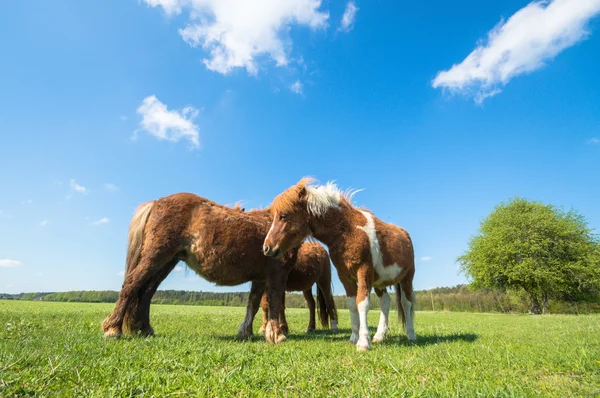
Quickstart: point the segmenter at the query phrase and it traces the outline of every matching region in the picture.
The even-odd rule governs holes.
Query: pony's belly
[[[193,271],[207,281],[223,286],[236,286],[247,282],[251,280],[248,276],[238,271],[236,272],[226,267],[220,267],[204,261],[200,261],[194,256],[189,256],[185,262]]]
[[[387,266],[384,266],[381,264],[375,266],[375,270],[377,274],[377,278],[373,284],[376,287],[383,287],[392,285],[398,282],[401,278],[403,271],[403,269],[395,263]]]

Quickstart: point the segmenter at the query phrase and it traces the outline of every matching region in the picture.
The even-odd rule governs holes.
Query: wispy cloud
[[[77,193],[81,194],[86,195],[89,193],[89,190],[83,186],[76,183],[77,182],[73,179],[70,180],[70,185],[71,191]]]
[[[110,183],[105,183],[104,186],[105,190],[110,191],[118,191],[119,189],[119,187],[114,184]]]
[[[176,142],[182,139],[186,139],[191,143],[193,147],[199,147],[199,127],[192,122],[197,116],[199,111],[191,106],[187,106],[180,111],[176,110],[168,110],[167,106],[158,100],[156,96],[152,95],[143,100],[136,112],[143,117],[139,127],[160,140],[166,140]]]
[[[329,14],[320,10],[322,0],[262,0],[260,4],[246,0],[212,0],[192,1],[170,0],[143,0],[151,7],[161,7],[169,15],[176,15],[188,10],[190,16],[187,26],[179,31],[182,38],[192,47],[201,47],[210,54],[203,61],[207,69],[226,75],[236,68],[245,68],[250,75],[257,74],[259,67],[257,58],[267,56],[275,62],[278,67],[288,65],[292,40],[287,33],[292,25],[309,26],[312,30],[326,27]]]
[[[183,271],[184,269],[184,267],[180,266],[176,266],[174,269],[174,271],[179,272]]]
[[[91,223],[91,225],[96,226],[109,223],[110,221],[111,220],[107,217],[104,217],[100,219]]]
[[[594,137],[590,139],[587,142],[588,145],[596,145],[600,144],[600,138]]]
[[[289,89],[296,94],[302,94],[303,92],[303,86],[299,80],[297,80],[291,85],[290,85]]]
[[[0,268],[17,268],[22,266],[22,264],[21,262],[9,259],[4,259],[0,260]]]
[[[33,200],[31,199],[26,199],[28,200],[24,200],[20,203],[25,204],[32,204],[33,202]]]
[[[502,88],[515,76],[534,71],[542,67],[565,49],[584,39],[588,34],[587,25],[589,21],[600,13],[600,0],[539,0],[531,3],[518,11],[505,22],[502,21],[488,33],[487,39],[480,44],[459,64],[454,65],[448,70],[440,71],[432,82],[433,88],[445,88],[454,93],[458,93],[474,98],[476,102],[481,103],[487,98],[500,93]]]
[[[125,275],[125,271],[120,271],[116,274],[119,276],[124,276]]]
[[[128,117],[124,115],[122,115],[121,117],[120,115],[120,120],[123,121],[127,121],[128,119]]]
[[[433,259],[431,258],[433,257],[428,256],[424,256],[420,258],[421,262],[427,262]]]
[[[46,227],[49,223],[49,221],[48,220],[44,220],[42,221],[38,224],[42,227]]]
[[[355,21],[357,12],[359,9],[353,1],[349,1],[346,6],[345,11],[342,17],[339,30],[344,32],[348,32],[352,30],[354,26]]]

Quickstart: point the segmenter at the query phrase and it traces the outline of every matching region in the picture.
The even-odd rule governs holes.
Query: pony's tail
[[[140,205],[135,212],[129,227],[128,238],[128,245],[125,276],[127,276],[137,265],[139,261],[142,249],[144,237],[144,229],[151,211],[153,207],[154,201],[153,201]]]
[[[154,203],[153,201],[139,206],[135,212],[130,224],[128,236],[128,246],[126,262],[126,268],[124,280],[124,284],[127,277],[138,265],[143,247],[144,237],[144,229]],[[138,314],[140,310],[140,296],[135,296],[130,299],[129,304],[124,314],[123,325],[124,330],[131,333],[138,330],[141,326]]]
[[[318,314],[321,324],[323,328],[329,328],[329,315],[326,303],[327,304],[325,296],[320,287],[317,286],[317,302]]]
[[[406,327],[406,318],[404,310],[402,303],[401,294],[402,296],[402,289],[400,283],[397,283],[395,286],[396,296],[396,300],[398,316],[399,320],[401,320],[403,327]]]

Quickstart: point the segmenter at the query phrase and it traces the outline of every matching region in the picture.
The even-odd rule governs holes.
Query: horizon
[[[133,211],[139,204],[178,192],[191,192],[224,205],[242,201],[247,209],[266,207],[274,197],[306,175],[315,176],[320,182],[335,181],[341,189],[365,189],[355,196],[355,204],[368,208],[379,218],[408,230],[415,248],[415,291],[468,283],[455,262],[494,206],[516,196],[579,211],[596,231],[600,228],[600,185],[596,183],[600,169],[600,78],[596,70],[600,44],[600,0],[508,1],[490,5],[476,2],[412,4],[387,1],[377,5],[362,1],[324,2],[316,0],[298,0],[295,7],[269,0],[259,9],[237,0],[218,8],[216,0],[197,7],[195,3],[165,0],[46,3],[38,0],[2,4],[0,18],[4,62],[0,64],[1,109],[0,174],[0,291],[10,293],[119,290],[123,281],[127,233]],[[215,292],[248,292],[249,284],[227,287],[213,285],[179,264],[158,289]],[[335,296],[344,293],[337,272],[333,272]]]

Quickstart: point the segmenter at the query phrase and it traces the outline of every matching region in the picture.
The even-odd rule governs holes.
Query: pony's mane
[[[355,194],[362,190],[350,189],[343,191],[331,180],[324,185],[309,185],[315,181],[310,178],[304,178],[297,184],[289,188],[273,200],[272,208],[284,213],[293,211],[298,205],[301,191],[305,187],[307,196],[307,211],[312,215],[319,217],[323,216],[331,208],[338,208],[341,202],[345,201],[349,206],[354,207],[352,201]]]

